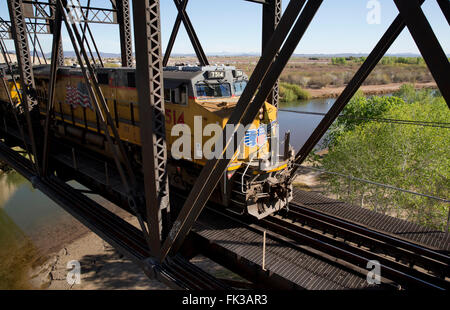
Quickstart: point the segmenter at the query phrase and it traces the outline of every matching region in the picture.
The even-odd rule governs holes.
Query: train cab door
[[[185,124],[189,112],[188,95],[188,88],[186,83],[177,82],[175,83],[171,81],[167,82],[165,80],[164,85],[165,114],[166,120],[166,133],[168,133],[167,137],[169,137],[169,143],[172,143],[171,139],[172,139],[171,135],[170,135],[172,127],[178,124]]]

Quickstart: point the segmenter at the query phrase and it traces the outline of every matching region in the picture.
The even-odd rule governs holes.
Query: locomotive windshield
[[[235,93],[236,97],[237,96],[243,95],[242,94],[244,90],[247,85],[247,81],[245,80],[241,80],[243,81],[238,81],[234,83]]]
[[[229,83],[212,84],[208,83],[203,83],[205,84],[197,84],[196,87],[197,97],[231,97],[231,88]]]

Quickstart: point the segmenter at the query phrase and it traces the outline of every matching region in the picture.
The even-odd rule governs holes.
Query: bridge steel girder
[[[34,156],[34,165],[37,175],[41,175],[41,170],[39,162],[41,157],[38,151],[35,137],[34,128],[30,113],[30,108],[33,109],[37,104],[34,93],[35,85],[32,67],[32,63],[27,36],[27,27],[23,10],[23,5],[22,0],[7,0],[11,23],[11,30],[14,41],[19,72],[22,90],[22,103],[21,105],[25,114],[28,131],[32,146],[32,152]]]
[[[52,53],[50,67],[50,75],[48,95],[48,99],[46,111],[46,115],[44,127],[44,137],[43,162],[43,175],[48,176],[49,143],[50,119],[53,114],[54,105],[56,90],[57,71],[59,67],[64,65],[64,58],[62,54],[62,40],[61,36],[62,20],[62,14],[55,5],[52,10],[52,15],[54,18],[52,21],[52,30],[53,36],[52,49]]]
[[[133,63],[133,55],[131,34],[130,15],[130,7],[129,0],[116,0],[117,20],[118,19],[121,50],[121,61],[122,67],[132,67]]]
[[[298,169],[298,167],[307,157],[327,131],[330,126],[336,119],[359,88],[382,58],[406,26],[405,21],[400,13],[395,19],[356,73],[332,106],[323,118],[305,143],[296,155],[296,164],[292,170],[291,177],[293,177]],[[445,57],[445,61],[441,62],[444,69],[446,66],[445,62],[449,63]],[[417,5],[421,6],[424,2],[424,0],[419,0]],[[448,82],[448,70],[447,72],[447,84]],[[450,87],[447,87],[447,92],[450,88]],[[449,102],[446,98],[447,104],[449,104]]]
[[[427,19],[421,8],[421,3],[417,0],[394,0],[395,3],[412,36],[424,59],[438,87],[447,103],[450,109],[450,64],[447,57],[442,48]],[[448,10],[445,9],[445,6],[441,6],[444,13],[447,12],[446,18],[448,16]],[[447,1],[447,6],[449,2]]]
[[[450,26],[450,1],[446,0],[437,0],[438,3],[444,15],[445,16],[448,23]]]
[[[169,235],[164,242],[160,259],[163,260],[168,255],[175,253],[182,244],[185,238],[203,209],[214,189],[224,174],[231,159],[224,158],[228,148],[232,148],[234,154],[243,137],[236,135],[238,125],[246,126],[252,122],[272,89],[276,81],[289,60],[320,6],[324,0],[309,0],[303,9],[306,0],[298,0],[290,2],[255,69],[227,124],[235,125],[235,131],[231,137],[227,137],[226,132],[223,132],[224,142],[224,147],[221,158],[210,159],[203,168],[188,197],[171,229]]]
[[[282,0],[268,0],[268,3],[263,5],[262,8],[262,54],[265,48],[277,26],[281,18],[282,12]],[[277,81],[269,95],[267,101],[276,107],[278,107],[279,99],[279,86]]]
[[[166,66],[170,57],[171,52],[177,36],[181,22],[183,22],[188,35],[197,57],[201,66],[205,66],[209,65],[209,62],[204,51],[196,33],[188,15],[186,11],[188,0],[173,0],[178,11],[178,13],[165,54],[163,62],[163,66]]]
[[[140,119],[145,121],[141,121],[140,125],[145,192],[147,220],[150,238],[150,250],[152,256],[159,257],[162,239],[168,228],[170,210],[168,177],[167,172],[167,153],[165,131],[165,115],[162,60],[160,22],[160,4],[159,0],[132,1],[134,25],[136,68],[136,82],[138,97]]]
[[[50,0],[50,1],[53,5],[50,6],[52,20],[50,23],[50,32],[54,35],[55,35],[56,21],[56,0]],[[58,43],[58,55],[57,59],[59,67],[64,66],[64,53],[63,48],[61,35],[59,34],[60,39]],[[59,25],[59,32],[61,29],[61,25]],[[53,49],[52,52],[53,54]]]
[[[169,59],[173,49],[174,44],[180,28],[182,20],[180,11],[178,12],[168,43],[164,56],[163,63],[163,67],[167,66]],[[189,0],[184,0],[182,3],[182,9],[185,10],[187,6]]]

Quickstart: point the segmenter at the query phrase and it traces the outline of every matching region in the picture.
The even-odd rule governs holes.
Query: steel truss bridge
[[[17,124],[0,126],[0,158],[28,179],[32,184],[106,241],[138,264],[149,277],[161,281],[174,288],[192,289],[271,288],[325,289],[372,288],[366,281],[366,265],[371,260],[379,260],[384,281],[374,288],[449,288],[449,237],[446,233],[428,232],[416,225],[365,210],[312,193],[297,190],[289,211],[258,221],[214,208],[208,201],[213,190],[223,176],[230,159],[213,159],[208,161],[189,194],[184,196],[169,190],[167,174],[167,155],[165,135],[163,68],[167,64],[181,25],[185,27],[200,65],[209,65],[208,60],[187,12],[188,0],[173,0],[178,12],[166,51],[162,54],[159,0],[111,0],[105,8],[93,7],[94,1],[87,0],[83,5],[77,0],[8,0],[9,20],[0,20],[1,47],[6,65],[12,66],[4,40],[13,39],[20,82],[22,86],[21,98],[25,118],[16,118]],[[247,125],[251,123],[266,100],[278,106],[278,78],[325,0],[291,0],[282,13],[281,0],[245,0],[254,3],[255,9],[262,9],[262,49],[261,56],[228,123]],[[296,155],[296,167],[302,163],[402,31],[408,28],[446,102],[450,105],[450,67],[449,62],[421,7],[425,0],[393,0],[399,13],[322,120]],[[108,143],[114,151],[114,161],[108,162],[72,145],[53,139],[49,129],[55,103],[55,86],[58,68],[64,65],[61,30],[64,26],[67,31]],[[122,67],[136,67],[140,119],[153,120],[139,123],[142,142],[143,176],[136,175],[125,152],[115,124],[101,93],[95,72],[97,66],[103,66],[102,58],[90,27],[92,23],[115,24],[119,27]],[[52,35],[51,70],[45,123],[38,125],[31,110],[37,101],[32,67],[34,58],[43,54],[38,35]],[[75,180],[136,216],[140,224],[138,229],[66,182]],[[219,279],[195,266],[189,261],[199,253],[240,275],[245,281]],[[436,0],[446,19],[450,23],[450,2],[446,0]],[[16,149],[17,145],[31,156],[26,157]],[[55,170],[64,171],[64,175],[56,174]],[[3,78],[9,78],[4,69]],[[235,152],[238,143],[232,143]]]

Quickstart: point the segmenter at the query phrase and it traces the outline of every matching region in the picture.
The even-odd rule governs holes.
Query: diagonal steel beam
[[[94,109],[99,119],[107,141],[110,146],[118,171],[125,189],[131,200],[133,197],[136,183],[136,179],[121,139],[112,117],[101,88],[99,86],[95,72],[90,62],[83,44],[82,43],[82,38],[73,19],[72,8],[65,5],[64,0],[57,0],[58,10],[60,10],[62,18],[70,38],[88,90],[90,98],[93,103]],[[114,136],[114,142],[109,131],[111,130]],[[122,161],[127,173],[126,175],[122,165]],[[130,207],[135,208],[134,202]]]
[[[227,148],[232,148],[235,153],[243,138],[236,134],[238,130],[237,125],[247,126],[252,123],[272,88],[307,29],[309,25],[323,1],[324,0],[309,0],[299,16],[298,15],[305,2],[301,0],[292,0],[289,5],[257,65],[227,124],[232,124],[235,128],[233,135],[227,137],[225,129],[223,133],[225,147],[220,158],[209,160],[202,170],[169,234],[163,245],[161,259],[162,260],[169,254],[175,253],[182,244],[187,234],[203,209],[211,194],[226,170],[231,159],[225,157]],[[293,28],[291,27],[299,17]]]
[[[201,45],[190,19],[185,10],[185,6],[183,10],[183,0],[174,0],[174,2],[177,8],[188,35],[201,66],[205,66],[209,65],[209,63],[205,53]]]
[[[445,16],[448,23],[450,26],[450,1],[448,0],[437,0],[438,3],[444,15]]]
[[[16,92],[21,100],[22,96],[20,93],[17,83],[14,78],[14,74],[11,59],[7,53],[7,49],[3,39],[0,37],[0,49],[3,56],[4,61],[7,66],[1,70],[2,78],[1,76],[3,86],[8,97],[13,114],[22,139],[25,150],[28,155],[30,162],[32,162],[32,158],[25,136],[25,132],[23,124],[20,121],[17,112],[17,107],[13,101],[11,95],[10,90],[6,84],[6,68],[8,70],[13,81]]]
[[[417,0],[394,0],[395,3],[409,30],[429,69],[450,109],[450,63],[430,25]]]
[[[294,177],[299,165],[305,160],[309,154],[324,135],[332,124],[336,119],[350,100],[379,62],[393,43],[404,29],[406,25],[401,15],[398,15],[374,48],[362,65],[355,74],[351,80],[324,117],[305,143],[296,155],[296,162],[298,165],[295,165],[291,173],[291,178]],[[421,5],[425,0],[420,0]]]
[[[182,13],[178,12],[175,23],[174,24],[164,56],[163,63],[163,67],[167,66],[170,56],[172,52],[175,41],[178,34],[179,30],[182,20],[181,14]],[[182,4],[182,9],[185,10],[187,6],[189,0],[184,0]]]

